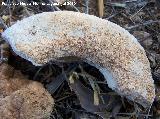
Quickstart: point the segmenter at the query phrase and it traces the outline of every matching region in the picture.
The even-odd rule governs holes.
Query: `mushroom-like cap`
[[[35,81],[29,80],[27,80],[25,76],[18,71],[14,70],[13,67],[10,66],[6,64],[0,64],[0,119],[44,119],[49,118],[53,109],[54,101],[51,95],[45,89],[42,84],[39,83]]]
[[[52,111],[53,105],[53,99],[51,96],[44,88],[40,83],[36,82],[33,82],[29,84],[29,85],[14,92],[4,98],[0,98],[0,115],[1,119],[46,119],[50,117]],[[19,81],[21,81],[20,79]]]
[[[68,11],[59,11],[55,12],[46,12],[29,17],[19,21],[15,24],[3,32],[2,36],[8,41],[15,53],[24,58],[30,61],[35,65],[42,65],[52,60],[58,59],[62,57],[75,56],[83,59],[94,64],[99,67],[100,65],[100,70],[104,75],[107,81],[109,87],[119,93],[119,94],[139,103],[145,107],[149,106],[154,100],[155,94],[154,82],[151,75],[150,66],[149,62],[147,58],[144,50],[141,45],[137,42],[136,38],[127,31],[119,26],[111,22],[99,18],[94,16],[81,13],[74,12]]]

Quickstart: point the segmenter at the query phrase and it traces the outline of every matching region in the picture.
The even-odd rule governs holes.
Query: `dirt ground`
[[[8,63],[17,69],[21,70],[23,74],[28,76],[30,80],[35,80],[41,82],[45,87],[52,95],[55,100],[55,107],[50,118],[51,119],[100,119],[99,113],[105,114],[105,118],[120,119],[145,119],[160,119],[160,1],[158,0],[104,0],[104,12],[102,18],[113,22],[121,26],[127,30],[136,37],[145,50],[150,63],[153,78],[155,82],[156,90],[156,97],[154,103],[150,109],[144,109],[139,105],[120,96],[110,89],[108,87],[106,83],[104,83],[104,79],[102,75],[96,68],[89,65],[83,62],[62,63],[58,62],[51,62],[42,67],[35,67],[29,62],[21,58],[15,54],[12,50],[8,51],[8,48],[4,48],[4,57],[8,57]],[[85,13],[97,16],[99,16],[98,0],[71,0],[77,4],[75,5],[43,6],[42,5],[30,6],[16,6],[12,5],[10,6],[0,5],[0,33],[7,27],[15,23],[16,21],[35,14],[47,11],[68,10]],[[81,98],[88,93],[95,93],[93,90],[92,83],[93,79],[96,86],[97,86],[96,91],[107,101],[105,104],[107,107],[107,109],[103,109],[100,105],[101,111],[97,114],[94,109],[89,113],[87,109],[92,107],[88,107],[81,102]],[[78,90],[81,95],[77,96],[73,89],[72,91],[70,86],[67,80],[71,78],[77,78],[77,73],[78,75],[79,82],[76,83],[82,86]],[[51,3],[55,0],[15,0],[18,2],[23,2],[27,3],[34,2],[42,3],[40,2]],[[0,44],[4,44],[4,41],[0,37]],[[85,100],[85,103],[93,99],[91,98]],[[84,90],[80,90],[85,86],[87,88]],[[0,4],[1,2],[8,2],[6,1],[0,0]]]

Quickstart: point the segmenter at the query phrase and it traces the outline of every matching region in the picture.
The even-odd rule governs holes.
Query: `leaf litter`
[[[156,97],[155,101],[150,110],[145,110],[139,105],[120,96],[109,88],[104,80],[105,80],[101,73],[94,67],[87,64],[83,62],[75,62],[69,63],[55,62],[53,61],[42,67],[35,67],[29,62],[19,57],[12,52],[7,50],[7,58],[10,65],[19,70],[24,74],[28,76],[30,80],[35,80],[41,82],[52,95],[56,102],[55,107],[50,118],[53,119],[66,119],[73,118],[78,119],[82,118],[93,119],[106,118],[129,119],[153,118],[157,119],[160,118],[160,103],[159,92],[160,88],[159,84],[160,78],[160,16],[160,8],[158,0],[138,0],[124,1],[114,0],[112,1],[108,0],[104,0],[104,4],[105,6],[103,18],[112,21],[129,30],[139,41],[144,48],[150,61],[151,65],[152,74],[156,84]],[[10,6],[9,8],[1,5],[0,10],[1,15],[0,18],[0,29],[2,30],[6,28],[10,25],[23,18],[38,13],[48,11],[53,11],[57,9],[56,7],[44,6],[40,5],[36,7],[32,6],[22,7],[16,7]],[[88,2],[79,0],[75,7],[71,6],[58,6],[59,9],[64,10],[70,10],[87,13],[89,14],[98,15],[98,11],[97,2],[89,0]],[[1,40],[0,38],[0,43],[5,43]]]

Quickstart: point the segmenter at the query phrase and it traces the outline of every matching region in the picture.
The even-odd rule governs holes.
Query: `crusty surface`
[[[0,72],[4,72],[5,73],[1,73],[0,78],[0,119],[45,119],[49,118],[50,114],[51,114],[54,103],[53,99],[51,96],[44,88],[40,83],[34,81],[28,80],[23,76],[20,72],[12,70],[13,68],[6,64],[2,64],[0,67]],[[11,72],[12,76],[7,75]],[[10,68],[10,72],[7,73],[7,70],[8,72]]]
[[[150,66],[149,62],[147,58],[144,50],[141,46],[137,41],[135,37],[131,35],[128,31],[113,23],[106,20],[101,19],[97,17],[90,15],[68,11],[59,11],[55,12],[51,12],[38,14],[30,17],[18,22],[14,25],[5,31],[2,35],[10,44],[15,52],[22,57],[30,61],[35,65],[41,65],[46,63],[52,60],[57,59],[61,57],[72,56],[76,56],[86,60],[107,69],[111,75],[113,82],[117,82],[113,85],[108,86],[119,93],[119,94],[139,103],[144,106],[148,106],[154,101],[155,93],[154,82],[151,75]]]
[[[22,75],[20,71],[14,70],[14,68],[7,64],[3,63],[1,64],[0,65],[0,98],[3,98],[10,95],[15,91],[25,87],[30,83],[32,82],[32,81],[25,79],[27,78],[23,75]]]

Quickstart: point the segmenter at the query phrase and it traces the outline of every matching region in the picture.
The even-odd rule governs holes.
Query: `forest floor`
[[[23,74],[28,75],[29,79],[38,81],[42,83],[45,87],[52,95],[55,100],[55,107],[50,118],[53,119],[100,119],[99,113],[105,113],[106,118],[127,119],[142,119],[146,118],[151,119],[160,119],[160,1],[158,0],[104,0],[104,12],[102,18],[113,22],[119,25],[127,30],[137,38],[139,42],[144,48],[150,63],[153,78],[155,82],[156,90],[156,97],[154,102],[151,108],[146,110],[139,105],[120,96],[109,88],[105,82],[104,84],[104,79],[101,73],[94,67],[84,62],[60,63],[62,62],[51,62],[41,67],[35,67],[29,62],[23,59],[16,55],[11,51],[8,62],[11,65],[22,72]],[[34,6],[10,6],[0,5],[0,30],[1,32],[7,27],[15,23],[16,21],[35,14],[48,11],[67,10],[86,13],[92,15],[99,16],[98,4],[97,0],[73,0],[77,2],[75,6],[71,5],[49,6],[44,6],[40,5]],[[93,106],[89,107],[81,102],[81,98],[89,92],[93,93],[97,92],[97,94],[108,99],[105,99],[109,101],[104,105],[107,105],[107,109],[104,110],[103,107],[98,107],[103,109],[97,114],[96,109],[90,112],[89,113],[87,109]],[[78,78],[79,80],[78,85],[82,85],[76,90],[79,90],[77,95],[74,90],[70,90],[72,86],[69,85],[67,80],[71,78]],[[39,3],[42,2],[48,3],[55,2],[50,0],[32,0]],[[17,0],[15,1],[29,3],[31,0]],[[90,98],[85,98],[85,103],[89,102],[94,99]],[[0,44],[4,43],[0,38]],[[86,90],[82,90],[83,87],[86,87]],[[99,87],[94,89],[94,86]]]

